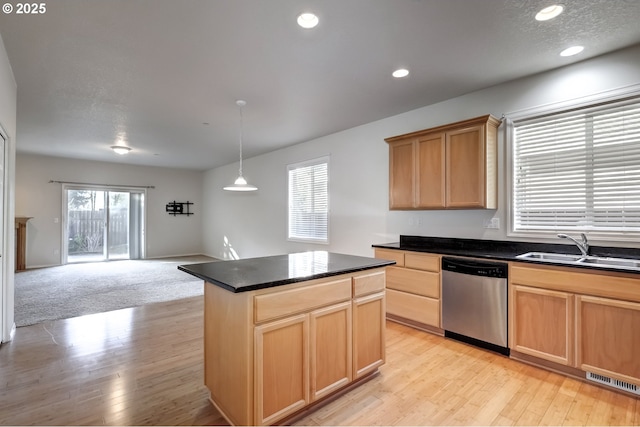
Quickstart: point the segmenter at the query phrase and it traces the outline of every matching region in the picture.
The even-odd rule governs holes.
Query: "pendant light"
[[[242,167],[243,163],[242,157],[243,123],[243,107],[246,106],[246,102],[243,100],[237,100],[235,104],[239,107],[240,119],[239,149],[239,172],[238,177],[232,185],[226,186],[222,189],[229,191],[256,191],[258,187],[248,184],[242,173]]]

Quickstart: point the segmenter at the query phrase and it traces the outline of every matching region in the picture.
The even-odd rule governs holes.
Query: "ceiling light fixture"
[[[240,119],[239,148],[239,172],[238,177],[232,185],[226,186],[223,189],[227,191],[256,191],[258,187],[248,184],[242,173],[243,169],[242,149],[243,135],[243,107],[246,106],[246,101],[242,100],[237,100],[235,104],[239,107]]]
[[[403,68],[395,70],[392,74],[392,76],[396,78],[401,78],[405,77],[409,75],[409,70]]]
[[[546,21],[554,18],[560,15],[563,11],[564,7],[561,5],[552,5],[541,10],[535,15],[535,19],[539,21]]]
[[[319,18],[314,14],[309,12],[301,13],[297,18],[297,22],[300,27],[307,29],[311,29],[317,26],[319,22]]]
[[[118,145],[114,145],[116,146],[111,146],[111,149],[116,153],[120,155],[124,155],[128,153],[132,150],[130,147]]]
[[[583,51],[585,47],[581,46],[573,46],[563,50],[560,54],[560,56],[566,57],[575,55]]]

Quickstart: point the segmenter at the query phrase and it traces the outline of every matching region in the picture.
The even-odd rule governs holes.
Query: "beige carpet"
[[[15,321],[17,327],[53,320],[67,318],[195,296],[203,294],[203,281],[177,269],[178,265],[216,261],[204,256],[185,257],[144,260],[127,260],[93,263],[72,264],[48,268],[36,269],[15,273]]]

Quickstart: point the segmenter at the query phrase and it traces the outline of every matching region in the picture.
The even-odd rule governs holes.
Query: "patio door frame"
[[[123,192],[128,193],[131,202],[131,194],[142,194],[143,202],[135,208],[136,212],[142,211],[139,214],[140,220],[135,220],[138,231],[135,236],[138,241],[133,244],[139,252],[139,256],[131,257],[131,240],[129,243],[129,257],[125,259],[145,259],[146,255],[146,238],[145,240],[147,217],[146,208],[147,192],[146,188],[114,186],[87,184],[71,184],[63,183],[62,188],[62,237],[63,235],[61,252],[62,256],[62,264],[68,264],[68,252],[69,248],[68,227],[68,191],[72,190],[114,192]],[[108,196],[104,195],[107,200],[105,202],[106,216],[104,230],[104,235],[107,236],[109,232]],[[110,261],[108,250],[108,242],[106,239],[103,243],[105,253],[103,258],[96,262]],[[131,213],[132,208],[130,204],[129,209],[130,214],[129,223],[132,224]],[[129,236],[132,234],[130,229]]]

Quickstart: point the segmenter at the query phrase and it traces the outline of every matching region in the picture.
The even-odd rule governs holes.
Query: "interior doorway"
[[[114,188],[98,188],[67,185],[64,189],[66,211],[64,213],[64,256],[63,263],[92,262],[123,259],[144,259],[144,190],[138,190]]]

